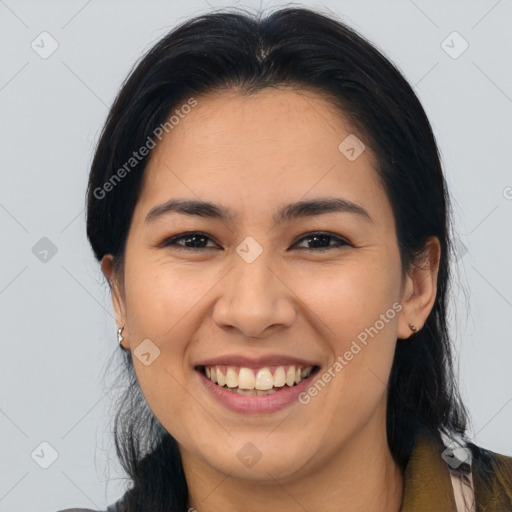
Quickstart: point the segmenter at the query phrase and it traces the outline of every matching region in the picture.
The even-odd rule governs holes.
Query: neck
[[[201,512],[221,512],[248,509],[257,512],[276,510],[280,512],[295,512],[300,509],[310,512],[352,512],[400,512],[404,485],[403,471],[393,459],[389,450],[385,430],[379,423],[380,429],[372,428],[371,421],[338,450],[330,453],[328,460],[320,461],[316,470],[282,481],[259,482],[243,480],[217,471],[209,466],[207,467],[189,454],[182,453],[189,494],[189,507]]]

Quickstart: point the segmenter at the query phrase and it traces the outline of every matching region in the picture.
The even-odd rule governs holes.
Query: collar
[[[450,475],[448,467],[441,454],[445,448],[441,441],[425,434],[418,434],[415,443],[412,454],[406,467],[404,477],[404,494],[400,512],[432,512],[433,510],[447,512],[457,512]]]

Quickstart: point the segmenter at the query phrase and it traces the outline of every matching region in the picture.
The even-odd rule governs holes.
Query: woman
[[[173,30],[150,50],[127,79],[113,105],[96,150],[89,181],[87,230],[90,242],[110,285],[129,386],[116,418],[115,438],[118,455],[131,480],[131,489],[107,511],[298,511],[512,511],[512,459],[477,447],[466,436],[467,415],[454,383],[447,318],[451,240],[450,202],[434,136],[422,106],[403,76],[377,49],[344,24],[307,9],[286,8],[262,18],[230,11],[198,17]]]

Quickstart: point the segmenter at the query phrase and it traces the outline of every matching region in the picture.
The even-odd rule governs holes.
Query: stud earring
[[[414,325],[409,324],[409,328],[415,333],[416,333],[420,330]]]
[[[122,344],[122,340],[123,342],[124,338],[122,335],[123,329],[124,331],[124,326],[117,330],[117,335],[119,346],[124,350],[126,350],[124,346]]]

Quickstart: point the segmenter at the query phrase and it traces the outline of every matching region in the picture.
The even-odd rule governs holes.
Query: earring
[[[419,331],[417,327],[414,325],[409,324],[409,328],[415,333],[417,333]]]
[[[124,330],[124,326],[117,330],[117,335],[118,341],[120,348],[124,349],[126,348],[122,345],[122,341],[124,340],[124,337],[122,335],[122,331]]]

